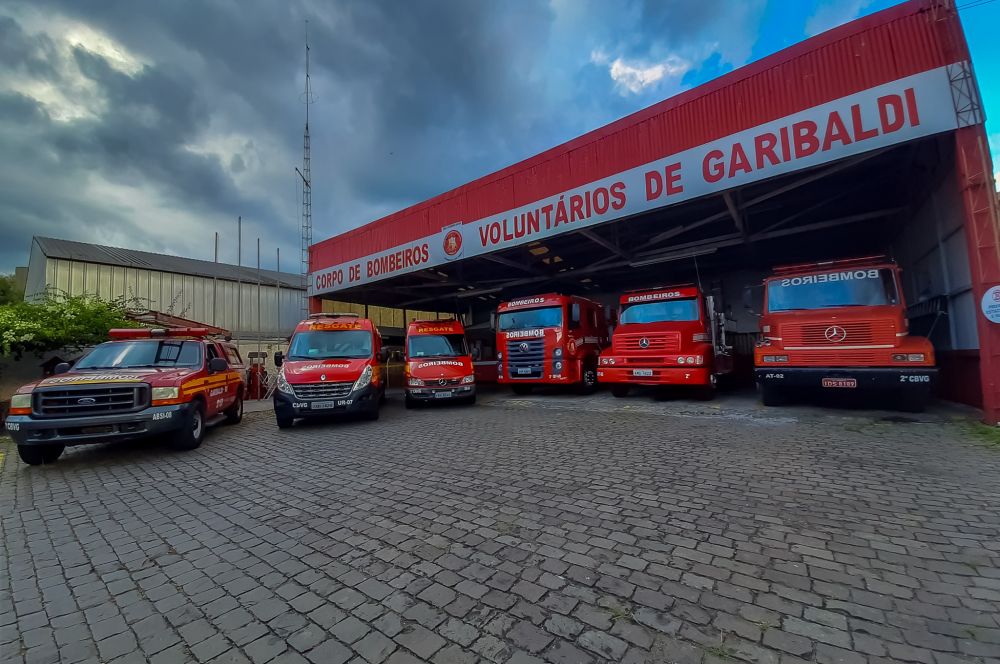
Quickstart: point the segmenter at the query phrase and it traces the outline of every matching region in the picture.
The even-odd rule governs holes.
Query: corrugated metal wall
[[[313,271],[437,233],[444,225],[480,219],[788,115],[875,86],[968,58],[967,48],[957,27],[957,13],[932,0],[908,2],[836,28],[542,153],[453,190],[313,246],[310,261]]]
[[[288,336],[302,316],[301,290],[277,287],[263,283],[259,289],[256,283],[243,283],[150,270],[48,258],[40,254],[33,254],[29,271],[31,280],[28,298],[41,291],[47,285],[72,295],[92,294],[107,299],[125,298],[132,301],[132,306],[166,313],[231,330],[235,336]],[[40,288],[37,275],[45,274]]]

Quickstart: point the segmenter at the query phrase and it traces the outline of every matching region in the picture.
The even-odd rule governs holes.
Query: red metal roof
[[[525,160],[343,234],[315,244],[310,251],[311,272],[435,234],[449,224],[483,218],[785,116],[866,89],[970,57],[952,0],[911,0],[821,34]]]

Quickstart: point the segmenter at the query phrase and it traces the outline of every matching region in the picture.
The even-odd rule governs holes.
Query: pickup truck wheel
[[[763,405],[769,407],[775,407],[787,404],[787,395],[778,387],[764,384],[760,386],[761,398]]]
[[[175,434],[170,442],[170,446],[175,450],[184,451],[192,450],[198,448],[204,439],[205,429],[204,406],[199,402],[194,402],[189,412],[183,425]]]
[[[512,387],[514,393],[518,395],[527,395],[532,392],[533,386],[524,384],[513,384]]]
[[[65,445],[18,445],[17,448],[19,456],[23,462],[29,465],[38,465],[54,463],[64,451]]]
[[[288,429],[292,427],[294,423],[294,417],[284,417],[276,414],[276,424],[279,429]]]
[[[625,384],[616,384],[611,386],[611,391],[612,395],[617,398],[623,398],[627,397],[630,391],[630,386]]]
[[[226,420],[227,424],[238,424],[242,419],[244,411],[244,405],[242,395],[237,396],[236,400],[225,412]]]

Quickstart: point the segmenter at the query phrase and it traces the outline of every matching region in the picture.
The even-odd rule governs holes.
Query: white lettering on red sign
[[[464,259],[622,218],[884,147],[954,129],[958,126],[946,66],[884,84],[766,123],[498,214],[463,224],[450,223],[435,234],[418,241],[313,271],[309,283],[309,295],[337,291],[443,264],[460,256]]]
[[[879,270],[875,269],[867,270],[856,270],[806,275],[782,279],[781,286],[785,287],[854,280],[873,279],[879,279]]]
[[[544,332],[542,329],[532,329],[530,330],[521,330],[506,332],[506,339],[530,338],[543,336]]]
[[[505,304],[508,307],[514,307],[531,305],[536,304],[541,304],[545,302],[545,298],[526,298],[528,299],[513,300]]]
[[[627,303],[635,303],[678,298],[683,296],[681,292],[677,291],[671,291],[667,292],[661,292],[630,296],[627,299]]]

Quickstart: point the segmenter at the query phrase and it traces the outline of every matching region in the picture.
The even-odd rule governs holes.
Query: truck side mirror
[[[574,329],[579,327],[581,322],[581,311],[579,303],[573,303],[571,306],[570,325],[570,329]]]
[[[228,370],[229,366],[228,362],[223,358],[215,357],[217,358],[212,358],[209,362],[208,368],[210,373],[217,373],[222,372]]]
[[[473,347],[471,353],[471,357],[473,361],[480,361],[482,353],[479,347]]]
[[[383,348],[378,351],[376,358],[378,362],[386,362],[388,358],[388,351]]]
[[[758,286],[753,286],[747,285],[743,291],[743,306],[748,312],[755,316],[760,316],[761,314],[754,309],[755,293],[762,287]]]
[[[65,373],[69,371],[71,367],[70,363],[65,362],[61,362],[56,364],[53,370],[56,375]]]
[[[282,351],[274,352],[273,359],[274,363],[276,367],[280,367],[283,365],[284,357]]]
[[[497,316],[495,312],[491,312],[490,315],[490,328],[495,331],[496,329],[497,320]]]

